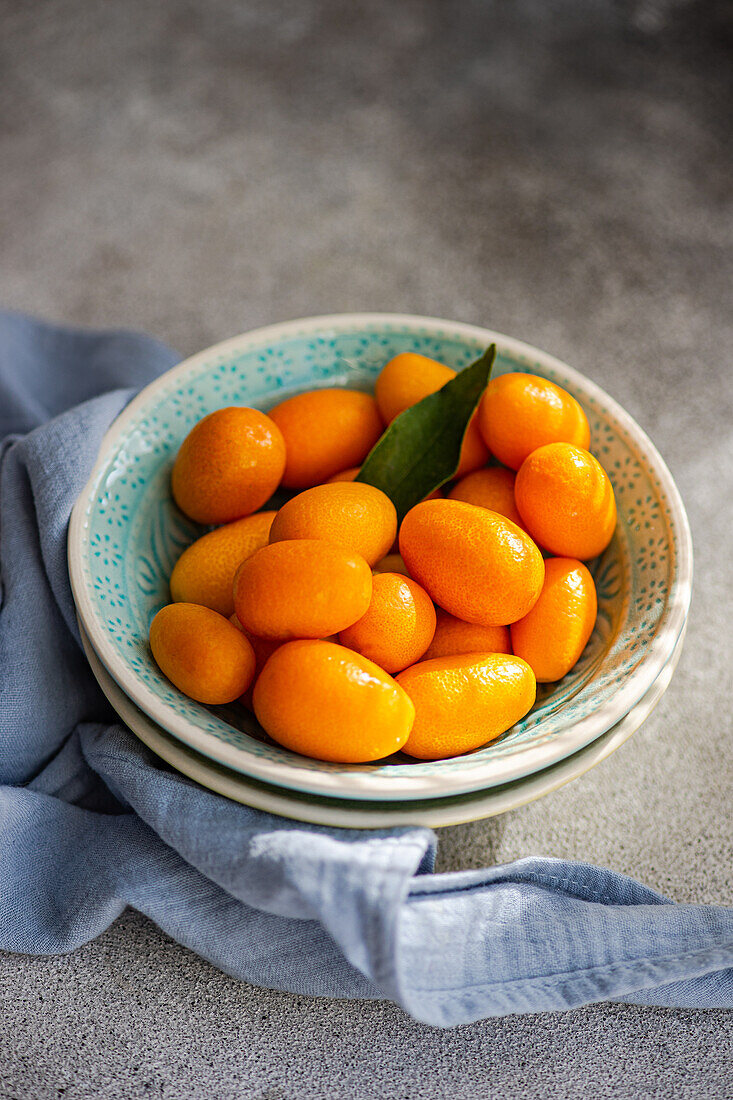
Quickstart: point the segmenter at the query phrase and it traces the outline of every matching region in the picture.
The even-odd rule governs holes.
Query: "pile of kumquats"
[[[208,706],[242,700],[274,741],[298,753],[326,761],[357,763],[381,759],[399,750],[419,759],[441,759],[470,751],[500,736],[533,707],[537,682],[557,682],[576,664],[593,630],[597,608],[595,584],[585,563],[606,549],[617,523],[614,493],[607,474],[590,452],[590,429],[584,410],[569,393],[539,376],[516,372],[495,377],[469,409],[449,478],[400,516],[388,493],[365,480],[355,480],[387,429],[395,465],[400,463],[400,417],[459,376],[452,369],[418,354],[404,352],[386,363],[371,394],[348,388],[324,388],[291,396],[266,414],[253,408],[225,407],[203,418],[185,438],[172,467],[172,493],[179,508],[191,519],[213,528],[183,552],[170,577],[171,603],[157,613],[150,627],[151,652],[162,671],[183,693]],[[278,510],[259,511],[279,488],[293,493]],[[416,464],[407,442],[403,462]]]

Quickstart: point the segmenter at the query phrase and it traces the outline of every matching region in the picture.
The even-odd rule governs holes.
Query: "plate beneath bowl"
[[[78,614],[102,663],[127,696],[155,722],[198,753],[261,781],[311,794],[371,800],[443,797],[509,782],[548,767],[584,747],[618,722],[648,691],[669,660],[686,620],[692,577],[691,544],[686,514],[670,473],[649,440],[631,418],[599,388],[556,359],[500,334],[458,323],[392,315],[349,315],[298,321],[261,330],[220,344],[179,365],[142,391],[110,428],[89,482],[74,508],[69,533],[69,568]],[[384,362],[399,351],[416,350],[460,369],[493,341],[498,347],[497,371],[532,370],[565,386],[583,404],[591,423],[594,449],[608,470],[616,490],[620,521],[611,546],[592,566],[600,599],[596,631],[578,665],[558,686],[543,692],[532,712],[498,740],[466,756],[430,763],[397,758],[370,765],[333,765],[297,756],[268,741],[245,708],[207,708],[185,697],[170,684],[153,662],[147,643],[149,622],[168,597],[167,579],[179,554],[201,531],[174,508],[169,489],[170,466],[179,444],[199,417],[226,404],[245,403],[267,408],[295,390],[331,384],[370,387]]]
[[[135,735],[158,756],[176,770],[215,793],[260,810],[312,824],[359,829],[422,825],[435,828],[461,824],[498,815],[526,804],[548,794],[588,771],[622,745],[644,722],[666,691],[681,654],[684,632],[664,670],[646,694],[622,720],[592,743],[562,761],[528,777],[484,791],[436,799],[380,802],[347,800],[302,794],[264,784],[218,765],[178,741],[149,718],[123,692],[102,665],[82,627],[80,627],[83,644],[94,675],[114,709]]]

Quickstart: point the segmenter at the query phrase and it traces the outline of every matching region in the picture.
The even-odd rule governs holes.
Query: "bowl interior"
[[[252,405],[265,410],[292,393],[317,386],[339,385],[370,389],[382,365],[399,351],[417,351],[460,369],[484,350],[487,335],[463,326],[442,327],[441,322],[358,317],[349,322],[280,326],[275,335],[266,331],[225,343],[195,357],[144,392],[121,431],[114,432],[83,507],[80,568],[87,600],[82,615],[102,659],[124,689],[159,720],[162,713],[194,730],[263,758],[309,770],[360,770],[308,760],[270,743],[250,713],[241,706],[207,708],[182,696],[159,671],[149,652],[147,637],[151,617],[169,600],[168,577],[179,554],[204,531],[181,514],[171,499],[169,480],[173,458],[186,433],[203,415],[229,404]],[[637,674],[653,649],[660,671],[683,625],[689,592],[680,592],[679,563],[687,528],[680,528],[680,505],[667,471],[642,432],[599,389],[559,362],[505,338],[496,337],[499,350],[495,373],[524,369],[548,377],[568,389],[584,406],[592,429],[592,449],[608,472],[617,495],[619,523],[607,552],[590,564],[597,585],[600,610],[593,635],[579,663],[560,683],[542,688],[532,712],[498,740],[464,757],[440,762],[414,762],[400,756],[366,768],[390,775],[431,775],[479,766],[559,737],[573,725],[605,710],[609,719],[597,735],[618,720],[650,685]]]

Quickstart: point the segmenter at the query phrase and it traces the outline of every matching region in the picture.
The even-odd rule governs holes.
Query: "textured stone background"
[[[143,328],[187,353],[262,323],[315,313],[373,309],[417,312],[480,322],[530,341],[564,358],[607,388],[648,430],[668,460],[688,505],[696,541],[696,588],[685,651],[670,691],[642,730],[607,762],[560,792],[503,818],[441,832],[440,869],[470,867],[536,853],[587,859],[639,877],[681,901],[731,903],[730,617],[733,457],[731,119],[732,22],[726,3],[487,0],[291,0],[194,0],[190,2],[39,0],[32,4],[0,2],[0,302],[65,322]],[[311,1098],[729,1097],[733,1030],[729,1014],[599,1006],[565,1014],[507,1018],[442,1032],[414,1023],[393,1006],[320,1001],[257,990],[232,981],[168,940],[140,916],[129,912],[106,935],[71,957],[0,959],[0,1097],[26,1100],[139,1097]]]

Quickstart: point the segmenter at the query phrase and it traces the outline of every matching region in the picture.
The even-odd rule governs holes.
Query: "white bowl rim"
[[[230,338],[190,356],[144,387],[117,417],[103,437],[95,465],[72,511],[68,535],[68,562],[72,592],[81,622],[97,655],[118,685],[146,714],[179,740],[224,765],[263,781],[305,792],[343,798],[396,800],[435,797],[437,786],[444,795],[459,794],[505,783],[540,770],[587,745],[620,720],[643,697],[666,664],[685,625],[691,598],[693,557],[690,527],[682,499],[669,469],[651,440],[633,418],[598,385],[560,359],[513,337],[468,323],[415,315],[391,313],[351,313],[309,317],[265,326]],[[290,336],[347,331],[362,326],[382,325],[419,330],[428,326],[449,337],[459,337],[485,344],[496,343],[499,351],[534,360],[549,370],[559,372],[603,405],[644,452],[663,489],[677,536],[675,590],[670,594],[664,630],[656,633],[642,660],[610,702],[541,745],[517,746],[517,751],[462,775],[459,771],[437,777],[379,774],[381,766],[363,765],[317,771],[262,758],[189,724],[186,719],[172,712],[125,665],[98,620],[83,575],[82,550],[87,508],[112,455],[116,452],[118,438],[158,390],[164,390],[213,356],[256,348]]]
[[[296,799],[291,791],[270,786],[265,790],[241,774],[222,769],[171,736],[134,704],[104,668],[80,625],[84,648],[101,689],[129,729],[154,753],[180,773],[214,793],[259,810],[309,824],[352,829],[376,829],[407,826],[448,827],[496,816],[521,807],[557,790],[603,761],[630,738],[646,720],[664,695],[680,657],[684,639],[684,630],[666,667],[649,690],[621,720],[588,745],[547,768],[534,772],[506,786],[469,793],[470,802],[457,805],[449,799],[434,798],[419,802],[388,803],[377,808],[374,803],[356,800],[342,800],[320,796],[314,801],[302,794]]]

